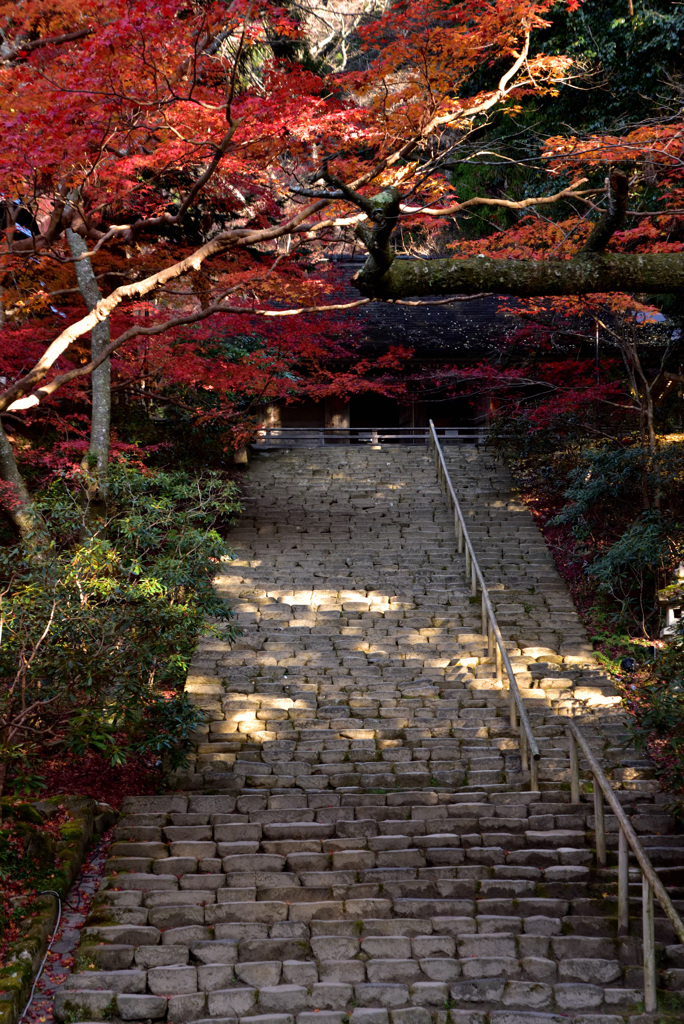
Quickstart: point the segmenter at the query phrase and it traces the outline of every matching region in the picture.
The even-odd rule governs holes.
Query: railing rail
[[[571,801],[578,804],[580,798],[580,776],[578,746],[586,759],[593,776],[596,857],[598,865],[605,868],[607,859],[604,799],[609,805],[618,822],[619,833],[618,864],[618,935],[627,935],[629,930],[629,851],[630,847],[640,869],[642,881],[642,927],[644,982],[644,1006],[647,1013],[657,1010],[657,977],[654,908],[654,895],[680,941],[684,946],[684,924],[623,809],[612,787],[575,722],[569,719],[565,723],[570,745],[571,783]]]
[[[642,873],[642,928],[645,1012],[652,1013],[657,1009],[657,977],[654,902],[656,898],[680,941],[684,946],[684,924],[619,801],[616,794],[575,721],[566,719],[564,723],[569,739],[571,788],[571,803],[580,803],[580,749],[588,764],[593,777],[596,862],[601,867],[607,866],[607,851],[604,802],[608,803],[618,823],[618,936],[626,936],[629,931],[629,854],[630,848]],[[496,677],[503,682],[502,667],[506,670],[509,686],[511,726],[516,728],[519,722],[519,737],[523,767],[530,769],[530,786],[533,791],[538,787],[537,763],[540,755],[491,603],[488,592],[434,426],[430,423],[431,436],[430,442],[435,454],[438,478],[445,488],[453,511],[459,553],[465,551],[466,573],[473,597],[480,591],[482,614],[482,632],[487,634],[489,657],[496,653]]]
[[[431,427],[375,427],[371,426],[339,427],[298,427],[278,426],[258,428],[254,442],[255,447],[315,447],[327,445],[358,444],[392,444],[425,445],[430,443]],[[480,444],[486,441],[488,429],[484,426],[436,427],[438,435],[444,444]]]
[[[434,424],[430,420],[430,443],[435,454],[438,478],[445,488],[453,510],[458,552],[465,552],[466,577],[470,579],[471,595],[476,597],[479,589],[481,602],[482,624],[482,633],[488,635],[488,657],[495,656],[497,680],[503,682],[503,669],[507,675],[510,704],[510,720],[512,729],[519,728],[519,739],[522,767],[530,772],[530,787],[533,792],[538,789],[538,764],[540,753],[517,684],[515,676],[491,602],[486,584],[473,547],[462,510],[449,475],[441,445]]]

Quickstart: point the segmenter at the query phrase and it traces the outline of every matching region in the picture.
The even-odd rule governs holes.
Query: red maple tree
[[[93,375],[93,424],[77,440],[96,461],[107,457],[110,358],[113,386],[145,391],[162,402],[186,403],[207,420],[220,415],[233,424],[232,444],[248,437],[250,401],[296,394],[305,384],[313,394],[362,386],[367,365],[359,364],[343,379],[324,360],[339,353],[339,313],[354,303],[342,300],[327,257],[356,233],[369,254],[357,283],[367,300],[417,294],[500,292],[540,295],[612,290],[614,259],[645,252],[676,277],[681,244],[663,240],[664,226],[681,193],[677,148],[681,123],[651,124],[619,137],[548,139],[544,149],[549,184],[536,196],[513,200],[482,196],[459,203],[444,165],[498,109],[514,117],[527,94],[550,95],[573,71],[570,60],[534,50],[535,32],[547,25],[555,1],[407,0],[368,17],[358,31],[356,65],[337,72],[313,63],[303,20],[285,4],[115,0],[108,4],[23,0],[1,4],[0,98],[5,134],[13,142],[0,153],[5,239],[0,265],[7,338],[0,411],[23,418],[71,393]],[[454,236],[454,218],[476,204],[536,209],[562,200],[574,202],[566,220],[523,219],[494,239],[466,242]],[[628,203],[622,180],[591,185],[598,167],[644,161],[657,166],[663,211],[621,234]],[[395,259],[392,239],[401,236],[410,246],[426,236],[450,258],[429,261]],[[242,338],[259,334],[259,348],[223,356],[207,344],[213,336]],[[0,474],[27,501],[7,438],[1,438]],[[625,287],[641,276],[656,273],[640,260]],[[602,254],[611,237],[626,255]]]

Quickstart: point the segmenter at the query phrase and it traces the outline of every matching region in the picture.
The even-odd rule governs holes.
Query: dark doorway
[[[350,402],[350,424],[351,428],[366,427],[384,428],[410,425],[410,407],[402,407],[396,400],[373,393],[353,396]]]

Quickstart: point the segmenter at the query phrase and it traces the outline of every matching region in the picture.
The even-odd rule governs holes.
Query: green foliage
[[[522,197],[542,194],[549,183],[539,161],[540,144],[549,137],[564,133],[615,133],[616,123],[631,125],[674,107],[669,81],[681,77],[681,54],[684,49],[684,6],[668,0],[634,0],[634,17],[628,14],[628,0],[584,0],[577,9],[570,10],[559,0],[552,12],[550,28],[536,36],[541,52],[571,57],[575,63],[566,85],[560,85],[556,96],[526,97],[512,119],[504,109],[498,112],[477,135],[476,147],[480,154],[457,167],[452,179],[461,202],[476,195]],[[521,216],[517,211],[493,208],[475,208],[457,220],[460,233],[467,238],[479,238],[514,226]],[[479,88],[494,88],[505,66],[485,63],[468,85],[472,94]],[[543,215],[557,218],[561,212],[567,216],[569,208],[562,203],[546,209]],[[584,169],[593,184],[599,185],[605,170],[601,168]],[[569,179],[557,178],[553,189],[569,184]],[[642,197],[649,206],[648,187]],[[505,152],[506,160],[493,156]]]
[[[122,763],[133,753],[167,755],[172,766],[183,764],[185,743],[198,721],[198,712],[181,690],[185,674],[199,632],[208,631],[229,639],[235,634],[225,604],[217,598],[211,584],[215,562],[227,551],[216,526],[233,518],[239,509],[235,486],[215,474],[194,475],[183,472],[144,471],[114,464],[110,469],[110,498],[103,518],[82,505],[82,494],[62,478],[35,499],[45,524],[46,541],[29,559],[21,545],[0,553],[0,573],[6,583],[2,601],[3,644],[0,650],[0,719],[7,723],[0,733],[0,758],[4,765],[19,760],[33,766],[36,752],[67,747],[77,756],[89,748],[104,753],[114,765]]]
[[[684,445],[680,442],[661,446],[654,457],[639,445],[608,444],[584,448],[576,466],[568,474],[568,486],[565,492],[566,505],[555,518],[555,522],[571,524],[576,536],[583,537],[598,519],[604,517],[606,505],[622,501],[630,503],[636,498],[643,501],[644,496],[653,504],[657,495],[661,498],[671,493],[674,498],[684,482]]]
[[[569,120],[574,126],[580,120],[587,128],[599,130],[617,116],[629,117],[633,121],[641,117],[653,115],[653,98],[662,93],[667,76],[677,72],[684,43],[684,9],[670,0],[634,0],[634,17],[629,17],[627,0],[584,0],[577,10],[569,11],[560,3],[554,11],[552,27],[541,38],[541,46],[547,53],[566,54],[576,59],[591,75],[588,82],[575,82],[561,90],[560,96],[553,102],[557,120]],[[593,81],[599,91],[588,95],[586,89]],[[587,112],[590,108],[594,118],[593,124],[587,123]]]
[[[613,501],[639,489],[642,472],[649,470],[644,464],[644,454],[641,448],[607,445],[599,447],[590,447],[583,451],[579,462],[568,474],[568,486],[565,493],[567,503],[555,518],[555,523],[573,525],[575,534],[579,537],[587,530],[594,515],[598,513],[605,501]]]
[[[564,506],[551,522],[555,525],[570,525],[574,536],[579,542],[578,553],[586,559],[585,572],[601,594],[615,602],[618,610],[616,621],[637,623],[645,633],[657,618],[655,595],[676,553],[674,537],[682,530],[676,519],[678,508],[677,498],[684,475],[684,445],[674,443],[661,447],[655,455],[638,445],[628,446],[611,444],[584,449],[578,462],[569,473]],[[653,507],[643,510],[644,498],[651,504],[657,502],[669,509],[667,513]]]
[[[643,514],[641,519],[631,524],[627,529],[607,551],[596,558],[587,568],[587,575],[597,583],[599,590],[611,596],[620,603],[623,613],[627,613],[633,601],[642,602],[645,597],[652,597],[658,573],[668,563],[671,552],[671,544],[667,533],[668,521],[660,512],[654,510]]]
[[[262,336],[255,334],[234,335],[227,332],[213,334],[211,339],[200,346],[204,355],[211,358],[219,358],[234,362],[238,361],[265,348],[266,342]]]
[[[638,746],[653,755],[656,768],[667,789],[674,791],[679,799],[680,809],[684,811],[684,632],[680,631],[668,646],[661,651],[652,673],[632,687],[632,709],[634,716],[632,731]]]

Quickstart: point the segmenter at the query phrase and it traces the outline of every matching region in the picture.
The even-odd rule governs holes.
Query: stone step
[[[145,971],[115,972],[129,976],[122,991],[118,979],[107,973],[98,978],[96,971],[75,975],[55,994],[54,1017],[61,1022],[75,1015],[110,1012],[125,1020],[146,1019],[194,1020],[206,1013],[213,1019],[268,1022],[283,1021],[266,1015],[285,1015],[301,1024],[303,1013],[331,1010],[354,1016],[356,1007],[386,1009],[443,1007],[450,1002],[488,1007],[498,1004],[523,1009],[532,1005],[538,1010],[565,1011],[636,1011],[640,1001],[639,990],[618,986],[606,987],[601,981],[577,982],[577,975],[597,979],[615,974],[610,962],[584,961],[565,966],[561,982],[544,981],[544,964],[530,965],[529,981],[517,963],[504,956],[459,962],[441,958],[425,974],[416,960],[368,960],[364,971],[373,981],[358,981],[358,972],[345,965],[364,965],[357,961],[340,961],[322,982],[315,964],[298,961],[268,961],[235,967],[226,964],[176,965],[152,968],[147,972],[147,991],[140,990],[145,978]],[[442,974],[442,980],[430,980],[430,973]],[[374,1019],[366,1014],[360,1020]]]
[[[645,760],[624,747],[629,738],[617,691],[595,662],[577,614],[543,541],[505,472],[488,453],[473,448],[448,451],[516,678],[541,749],[538,791],[531,793],[509,717],[509,695],[490,655],[477,601],[472,602],[449,516],[428,450],[338,446],[261,457],[247,475],[246,513],[230,535],[236,557],[220,563],[216,593],[232,604],[244,635],[231,647],[216,635],[199,641],[185,689],[204,715],[186,768],[170,776],[168,795],[125,798],[100,890],[93,901],[74,972],[56,995],[59,1020],[165,1020],[178,1024],[624,1024],[656,1024],[639,1013],[642,981],[638,876],[632,868],[630,937],[617,937],[616,906],[617,821],[606,814],[608,864],[598,870],[593,851],[594,806],[584,762],[582,800],[570,803],[567,716],[580,716],[583,733],[678,903],[684,841]],[[684,953],[667,921],[656,907],[661,983],[673,1000],[684,988]]]

